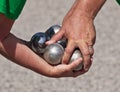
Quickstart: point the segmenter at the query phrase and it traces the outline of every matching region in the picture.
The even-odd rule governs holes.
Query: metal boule
[[[50,27],[45,33],[47,36],[47,40],[50,40],[54,34],[55,34],[60,30],[61,26],[57,25],[54,25]]]
[[[64,53],[64,48],[59,44],[56,43],[48,45],[45,49],[45,51],[43,55],[43,57],[49,64],[54,65],[60,64]]]
[[[82,58],[82,56],[80,50],[76,49],[73,53],[70,59],[70,62],[69,63],[73,62],[78,59],[81,58]],[[74,70],[74,71],[78,71],[82,69],[83,67],[83,63],[81,63],[80,65],[79,63],[79,67],[78,65]]]
[[[65,38],[63,38],[60,40],[56,42],[61,45],[63,48],[66,48],[67,44],[67,39]]]
[[[37,32],[39,33],[34,34],[31,39],[30,43],[31,45],[31,49],[38,54],[40,54],[44,53],[44,50],[46,46],[45,43],[47,40],[46,34],[42,32]]]

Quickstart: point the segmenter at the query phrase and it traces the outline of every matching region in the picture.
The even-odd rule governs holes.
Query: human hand
[[[87,72],[91,65],[91,60],[94,53],[93,44],[94,46],[96,34],[95,33],[95,28],[93,23],[93,19],[85,16],[77,16],[73,14],[69,15],[70,16],[66,15],[63,21],[61,30],[55,35],[53,36],[51,40],[46,43],[49,44],[50,44],[55,42],[59,40],[64,36],[68,39],[68,43],[66,48],[65,51],[62,62],[65,64],[67,64],[68,63],[72,53],[73,53],[73,52],[75,48],[79,48],[82,54],[83,58],[84,70]]]
[[[60,78],[61,77],[76,77],[83,74],[85,71],[73,71],[73,69],[75,69],[82,61],[82,59],[80,58],[78,59],[73,62],[69,64],[61,64],[54,66],[50,69],[50,77]]]

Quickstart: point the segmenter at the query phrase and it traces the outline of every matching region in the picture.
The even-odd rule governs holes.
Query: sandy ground
[[[97,38],[95,46],[95,49],[94,62],[89,72],[83,75],[76,78],[68,78],[54,79],[45,77],[33,72],[32,71],[17,65],[13,63],[1,56],[0,57],[0,92],[120,92],[120,41],[119,43],[120,35],[120,16],[119,18],[120,12],[119,5],[114,1],[116,0],[107,0],[107,2],[106,3],[97,16],[95,20],[96,31],[97,33]],[[33,34],[39,31],[46,31],[47,28],[54,24],[61,24],[63,18],[72,5],[74,1],[75,0],[28,0],[21,15],[17,21],[16,22],[12,29],[12,33],[13,33],[18,37],[22,38],[23,39],[29,40]]]

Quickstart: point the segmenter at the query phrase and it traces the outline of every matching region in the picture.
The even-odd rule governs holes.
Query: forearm
[[[78,0],[76,1],[77,3],[75,9],[74,8],[74,13],[78,15],[76,16],[85,16],[93,18],[95,18],[95,17],[105,2],[107,0]]]
[[[105,2],[107,0],[80,0],[79,4],[78,5],[77,9],[80,9],[82,11],[80,12],[84,12],[89,15],[86,16],[90,17],[95,18],[95,17]]]
[[[43,75],[47,76],[51,76],[50,74],[50,70],[52,67],[41,58],[37,55],[30,49],[26,46],[24,42],[18,39],[18,38],[11,34],[9,34],[4,40],[0,42],[0,53],[5,56],[5,57],[9,59],[15,63],[19,64],[20,65],[30,69]]]

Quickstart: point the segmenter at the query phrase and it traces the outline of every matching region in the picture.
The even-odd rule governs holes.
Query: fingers
[[[74,72],[73,77],[76,77],[83,74],[87,72],[88,70],[87,71],[83,69],[82,70]],[[89,66],[90,67],[93,61],[93,58],[91,58]]]
[[[69,64],[68,65],[68,70],[72,71],[74,69],[81,63],[82,63],[82,60],[84,59],[80,58],[78,59],[73,62]]]
[[[83,69],[76,71],[73,70],[75,69],[84,61],[82,60],[84,59],[80,58],[76,60],[75,61],[68,64],[61,64],[53,67],[52,69],[52,73],[51,73],[53,77],[76,77],[83,74],[87,72],[88,71],[86,71]],[[92,63],[92,58],[90,64],[91,66]]]
[[[75,47],[74,43],[70,40],[68,40],[68,43],[66,48],[65,49],[64,55],[62,61],[63,64],[67,64],[68,63],[73,52],[75,48]]]
[[[90,64],[90,60],[91,56],[90,55],[90,51],[87,44],[83,41],[80,41],[78,45],[80,45],[78,47],[80,48],[83,58],[84,69],[87,71],[89,68]],[[91,49],[91,54],[93,52]]]
[[[93,57],[92,56],[94,52],[93,46],[89,46],[84,42],[82,43],[81,44],[79,47],[81,50],[83,57],[84,58],[80,58],[76,60],[72,63],[69,65],[69,72],[71,70],[72,71],[70,77],[71,76],[72,77],[76,77],[81,75],[87,72],[89,71],[87,70],[89,70],[91,66],[93,61]],[[83,69],[82,69],[78,71],[73,71],[80,63],[81,63],[85,64],[84,65]],[[79,61],[80,59],[80,62]]]
[[[50,40],[45,43],[48,45],[56,42],[62,38],[64,34],[64,31],[61,30],[53,36]]]
[[[87,72],[88,70],[87,71],[83,69],[82,69],[78,71],[73,71],[75,68],[79,66],[79,64],[80,64],[84,61],[82,60],[84,59],[80,58],[78,59],[73,62],[69,64],[68,63],[67,69],[68,67],[67,71],[71,74],[66,77],[76,77],[81,75]],[[91,66],[93,59],[91,57],[89,67]],[[67,74],[67,73],[66,72],[66,74]]]

